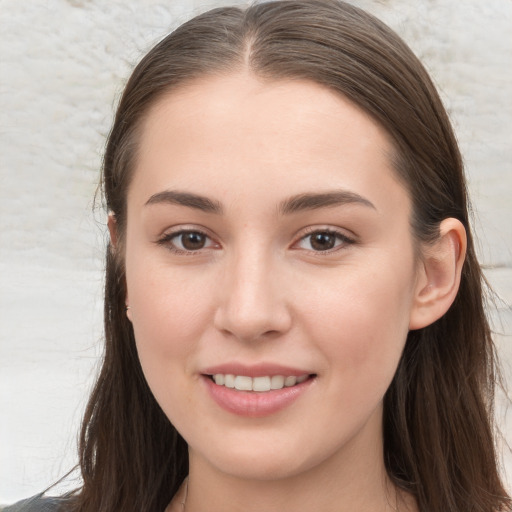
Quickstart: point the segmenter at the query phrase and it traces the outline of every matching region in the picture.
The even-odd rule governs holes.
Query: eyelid
[[[292,245],[292,249],[309,236],[315,233],[329,233],[341,239],[342,243],[330,249],[319,251],[305,249],[301,249],[321,256],[324,255],[328,255],[343,249],[357,242],[355,235],[348,235],[346,231],[336,227],[319,225],[315,226],[309,226],[302,231],[296,240]],[[300,251],[300,248],[296,249]]]
[[[184,255],[197,255],[202,254],[205,250],[209,250],[213,248],[218,249],[220,245],[214,238],[209,231],[202,227],[191,225],[180,225],[168,229],[157,239],[155,243],[165,247],[175,254]],[[212,245],[194,251],[179,248],[174,246],[172,243],[172,239],[186,233],[198,233],[204,236],[212,242]]]

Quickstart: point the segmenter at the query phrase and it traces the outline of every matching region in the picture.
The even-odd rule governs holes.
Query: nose
[[[226,268],[220,292],[220,300],[215,315],[214,323],[216,328],[221,331],[229,334],[244,342],[248,342],[278,337],[288,331],[291,327],[292,319],[289,306],[286,299],[287,295],[282,277],[276,264],[263,254],[247,254],[236,258]]]

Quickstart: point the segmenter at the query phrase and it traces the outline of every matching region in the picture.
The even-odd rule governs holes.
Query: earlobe
[[[118,227],[116,218],[114,212],[109,212],[108,217],[107,223],[110,237],[110,248],[114,256],[119,249],[118,244],[119,239],[118,234]],[[125,311],[127,317],[129,321],[132,321],[131,312],[131,307],[127,305],[129,304],[128,297],[127,291],[125,300],[126,304]]]
[[[453,218],[449,218],[442,221],[440,225],[440,235],[437,241],[427,246],[423,252],[422,265],[419,271],[413,306],[411,312],[409,329],[413,330],[428,326],[443,316],[448,310],[455,299],[459,288],[462,269],[465,257],[467,241],[465,228],[459,220]]]
[[[107,223],[110,236],[111,245],[114,250],[117,246],[117,224],[115,215],[113,212],[109,212],[108,217],[108,223]]]

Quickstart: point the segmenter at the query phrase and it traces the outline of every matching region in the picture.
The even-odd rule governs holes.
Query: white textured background
[[[135,0],[0,0],[0,503],[10,502],[40,491],[75,464],[76,433],[101,350],[101,288],[105,231],[103,211],[91,212],[103,144],[123,82],[141,55],[171,28],[208,7],[231,4],[237,1]],[[472,195],[477,212],[475,224],[488,277],[502,299],[494,313],[505,373],[511,374],[512,362],[512,150],[512,0],[362,0],[353,2],[369,10],[393,26],[426,63],[440,89],[453,120],[465,156]],[[506,438],[512,442],[512,421],[503,421]],[[511,482],[512,466],[507,450],[503,452]],[[497,414],[502,421],[506,415],[500,407]]]

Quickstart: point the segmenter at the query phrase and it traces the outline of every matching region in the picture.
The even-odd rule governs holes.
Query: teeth
[[[272,390],[278,390],[287,387],[291,387],[301,383],[308,379],[309,375],[308,374],[302,375],[298,377],[294,376],[286,376],[280,375],[255,377],[253,378],[246,376],[237,376],[230,374],[216,374],[212,376],[214,381],[218,385],[223,385],[229,388],[234,388],[241,391],[249,391],[264,392]]]
[[[255,391],[261,392],[268,391],[271,389],[271,378],[269,377],[256,377],[252,379],[252,390]]]
[[[285,387],[289,387],[294,386],[297,382],[297,378],[294,376],[287,376],[284,381],[284,385]]]
[[[285,379],[282,375],[276,375],[271,377],[271,389],[275,390],[276,389],[281,389],[284,387],[284,383]]]
[[[235,386],[235,376],[230,374],[226,374],[228,375],[224,375],[224,385],[229,388],[234,388]]]
[[[243,391],[252,391],[252,380],[250,377],[244,376],[236,376],[235,379],[235,389]]]

